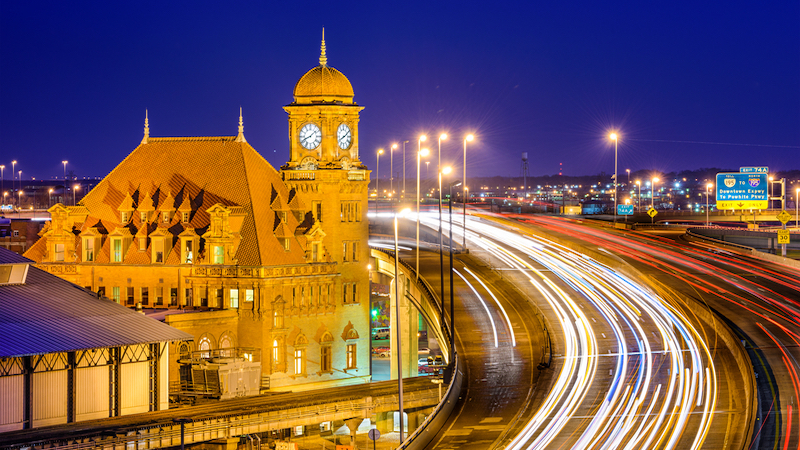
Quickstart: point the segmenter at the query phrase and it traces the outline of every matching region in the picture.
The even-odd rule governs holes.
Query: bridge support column
[[[376,426],[378,430],[381,434],[385,434],[393,431],[394,423],[394,412],[380,412],[376,414]]]
[[[390,324],[392,330],[390,344],[391,352],[390,375],[391,379],[397,379],[397,337],[396,332],[399,318],[402,343],[402,377],[409,377],[418,376],[418,348],[419,314],[415,306],[406,298],[406,294],[410,280],[401,272],[398,280],[393,280],[393,283],[399,283],[398,289],[400,294],[399,304],[400,318],[396,317],[397,305],[398,300],[395,296],[394,284],[390,290],[391,320]]]
[[[349,419],[345,421],[347,426],[350,431],[350,444],[354,450],[357,448],[356,441],[356,435],[358,427],[364,420],[361,418],[352,418],[354,419]]]

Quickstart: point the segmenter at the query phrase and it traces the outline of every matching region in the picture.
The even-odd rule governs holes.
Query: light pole
[[[800,218],[800,214],[798,214],[798,203],[800,203],[798,200],[798,196],[800,196],[800,188],[796,188],[795,202],[796,210],[796,228],[800,228],[800,220],[797,220]]]
[[[14,160],[12,162],[12,190],[11,188],[12,196],[12,202],[13,200],[13,194],[15,187],[15,177],[16,173],[15,170],[15,166],[17,162],[18,161]]]
[[[403,388],[402,363],[402,337],[400,319],[399,280],[398,262],[399,256],[398,233],[398,214],[395,214],[394,219],[395,267],[395,277],[394,281],[395,287],[395,313],[396,317],[395,322],[396,327],[397,355],[398,373],[399,412],[400,424],[400,443],[404,441],[404,425]],[[406,207],[399,215],[400,217],[404,217],[410,210]]]
[[[21,175],[22,171],[20,169],[18,172],[18,176],[17,178],[19,182],[19,188],[18,205],[17,203],[18,208],[21,208],[21,196],[22,192],[21,185]]]
[[[393,180],[393,150],[397,148],[399,146],[395,143],[390,146],[390,193],[394,195]]]
[[[79,190],[80,186],[81,185],[77,184],[73,186],[73,206],[76,206],[76,191]]]
[[[0,192],[5,192],[4,189],[4,173],[5,165],[0,165]],[[3,199],[3,204],[5,201],[5,199]]]
[[[51,187],[48,191],[48,209],[49,209],[52,203],[52,194],[53,190]]]
[[[774,179],[773,175],[768,177],[769,183],[769,194],[768,201],[767,210],[771,209],[772,197],[773,179]]]
[[[438,187],[438,203],[439,221],[439,225],[438,229],[440,240],[440,266],[442,259],[442,177],[443,169],[441,165],[441,141],[447,139],[447,133],[441,133],[438,139],[438,155],[437,170],[439,182]],[[450,173],[451,169],[447,167],[448,171],[444,173]],[[443,292],[443,284],[442,287],[442,295],[444,295]]]
[[[406,165],[406,157],[405,148],[406,144],[410,142],[411,141],[406,140],[404,141],[403,142],[403,193],[402,197],[404,201],[405,200],[406,188],[406,173],[405,169]]]
[[[463,157],[464,155],[463,164],[463,177],[462,182],[464,186],[462,200],[462,210],[463,240],[462,245],[464,250],[466,250],[466,207],[468,196],[468,192],[466,172],[467,162],[466,158],[467,152],[467,142],[470,141],[470,142],[474,139],[474,135],[468,134],[465,138],[463,142]]]
[[[614,141],[615,147],[615,158],[614,181],[614,223],[617,219],[617,195],[618,175],[617,171],[618,153],[618,137],[617,133],[613,132],[609,136],[610,139]]]
[[[630,183],[630,169],[626,169],[627,174],[628,178],[626,186],[626,188],[629,187]]]
[[[708,228],[709,224],[709,192],[710,188],[714,185],[712,183],[708,183],[706,187],[706,225]]]
[[[417,155],[417,177],[416,200],[416,279],[419,280],[419,235],[420,213],[420,175],[421,157],[429,155],[428,149],[419,149]],[[420,137],[420,143],[425,137],[424,135]]]
[[[442,190],[442,180],[443,176],[452,172],[451,167],[444,167],[438,174],[439,202],[439,220],[440,266],[440,281],[441,303],[441,320],[440,324],[444,327],[444,288],[443,265],[443,243],[442,220],[442,200],[441,196]]]
[[[68,162],[67,160],[62,160],[62,162],[64,170],[64,186],[63,199],[66,205],[67,201],[66,198],[67,186],[66,167],[66,166]]]
[[[637,212],[641,212],[640,204],[641,196],[641,180],[636,180],[635,183],[636,184],[638,188],[637,201]]]
[[[656,177],[652,179],[651,187],[652,207],[655,211],[655,185],[659,180],[660,179]],[[654,223],[654,217],[651,216],[651,223]]]
[[[377,219],[378,209],[379,184],[379,158],[382,153],[383,155],[383,149],[378,149],[377,153],[376,154],[376,188],[375,211],[376,217]]]
[[[453,251],[452,228],[452,187],[461,185],[463,181],[456,181],[450,184],[449,189],[450,192],[449,199],[449,262],[450,270],[449,278],[450,286],[450,354],[451,364],[455,359],[454,337],[455,335],[454,322],[454,300],[453,277]]]

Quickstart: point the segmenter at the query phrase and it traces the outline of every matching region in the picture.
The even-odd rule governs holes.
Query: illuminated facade
[[[289,112],[290,160],[278,173],[244,138],[241,113],[238,136],[210,137],[150,137],[147,118],[142,143],[74,208],[58,204],[50,209],[51,219],[42,231],[42,238],[26,253],[40,268],[129,306],[164,310],[165,322],[194,336],[193,348],[177,347],[174,354],[219,355],[235,347],[243,357],[262,360],[262,387],[297,390],[342,384],[363,383],[369,379],[369,302],[367,192],[369,173],[359,162],[357,126],[360,108],[353,103],[353,91],[346,77],[325,63],[324,42],[320,65],[303,76],[295,87],[294,102],[284,108]],[[350,136],[340,132],[345,124]]]

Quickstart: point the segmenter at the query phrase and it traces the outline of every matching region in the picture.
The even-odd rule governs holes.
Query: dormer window
[[[158,263],[164,263],[164,243],[163,239],[153,239],[153,262]]]
[[[169,223],[170,219],[169,217],[169,213],[167,212],[163,212],[162,215],[162,222],[165,223]]]
[[[281,220],[283,223],[287,223],[287,214],[285,211],[281,211],[280,214]]]
[[[182,212],[182,222],[185,223],[189,222],[189,212]]]
[[[224,246],[220,245],[216,245],[214,246],[213,247],[213,263],[216,264],[224,264]]]
[[[54,261],[59,262],[63,262],[65,255],[64,244],[60,243],[56,243],[58,244],[54,244],[53,248],[54,252]]]
[[[282,244],[285,251],[290,251],[290,240],[287,238],[283,238],[282,241],[283,241]]]
[[[320,244],[318,243],[313,243],[312,246],[312,261],[315,262],[319,262],[319,250]]]
[[[148,213],[146,212],[141,212],[141,222],[144,223],[148,222]]]
[[[191,240],[186,240],[184,243],[184,261],[182,261],[186,264],[192,264],[193,260],[193,241]]]
[[[89,262],[94,261],[94,249],[95,251],[94,244],[95,244],[94,239],[90,238],[88,239],[84,239],[83,258],[84,261]]]
[[[128,221],[128,213],[126,212],[121,212],[121,223],[127,223]]]
[[[122,262],[122,238],[113,238],[112,241],[112,255],[111,262]]]

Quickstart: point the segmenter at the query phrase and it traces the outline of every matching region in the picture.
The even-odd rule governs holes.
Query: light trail
[[[508,444],[506,449],[539,449],[555,447],[606,449],[619,448],[701,448],[710,427],[717,395],[717,379],[710,351],[689,318],[647,289],[608,267],[558,244],[525,234],[511,226],[469,217],[467,237],[473,248],[479,248],[495,259],[493,266],[504,265],[513,270],[514,280],[522,280],[547,302],[563,336],[563,349],[558,376],[539,409]],[[615,360],[608,376],[599,376],[598,356],[609,356]],[[434,229],[438,228],[438,220],[432,215],[420,214],[420,222]],[[608,330],[610,342],[598,341],[596,327]],[[464,230],[454,224],[454,235],[463,236]],[[483,304],[491,319],[491,314],[473,286],[467,283]],[[471,273],[491,295],[491,290]],[[492,295],[501,312],[503,305]],[[597,322],[588,314],[598,314]],[[666,357],[667,366],[658,362]],[[466,282],[466,277],[456,272]]]

